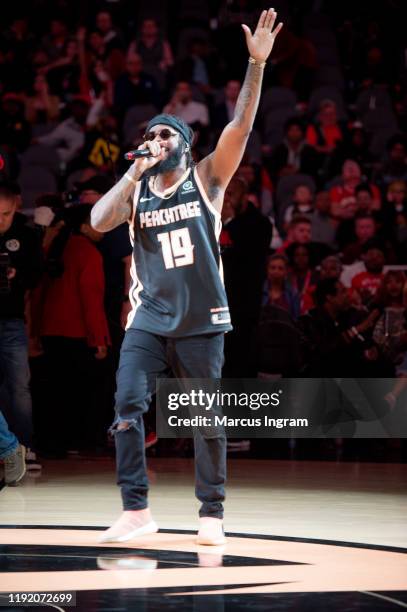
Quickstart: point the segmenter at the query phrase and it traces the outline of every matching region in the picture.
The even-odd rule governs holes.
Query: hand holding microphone
[[[165,149],[160,144],[160,143],[154,140],[147,140],[136,149],[125,154],[125,160],[134,161],[133,165],[128,170],[137,175],[136,180],[146,171],[165,158]]]

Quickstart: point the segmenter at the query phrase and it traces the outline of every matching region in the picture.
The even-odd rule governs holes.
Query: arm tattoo
[[[259,102],[263,75],[263,69],[257,65],[249,63],[244,82],[237,101],[234,116],[232,123],[238,127],[250,131],[253,125]]]
[[[99,231],[104,232],[110,231],[126,221],[130,218],[132,210],[132,199],[135,188],[133,184],[128,181],[124,176],[122,179],[93,206],[91,213],[91,223],[94,228]]]

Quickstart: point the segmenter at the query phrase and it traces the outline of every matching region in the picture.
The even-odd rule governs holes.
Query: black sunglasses
[[[171,130],[165,128],[157,132],[155,132],[151,131],[144,134],[143,139],[145,141],[150,141],[154,140],[157,135],[163,140],[169,140],[171,137],[176,136],[176,133],[171,132]]]

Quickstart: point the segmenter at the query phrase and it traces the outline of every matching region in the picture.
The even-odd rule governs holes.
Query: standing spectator
[[[39,73],[46,75],[51,89],[55,93],[64,101],[69,101],[73,94],[79,93],[79,81],[80,71],[78,57],[78,46],[76,40],[73,38],[67,41],[64,51],[61,57],[52,62],[47,64],[39,69]]]
[[[110,340],[104,305],[104,278],[102,258],[94,243],[102,240],[103,234],[93,229],[90,224],[91,206],[79,205],[70,209],[66,228],[55,238],[48,252],[48,262],[54,261],[52,267],[48,266],[50,277],[43,306],[41,332],[50,382],[49,389],[49,399],[46,406],[48,424],[53,435],[47,437],[48,451],[66,450],[73,445],[92,446],[103,443],[103,417],[100,413],[101,397],[94,397],[100,387],[95,383],[102,373],[98,367],[105,358]],[[55,398],[59,399],[59,410],[55,410]],[[58,431],[58,440],[54,434]]]
[[[67,25],[64,19],[56,17],[51,20],[49,28],[49,32],[43,37],[42,46],[48,57],[52,62],[62,57],[69,38],[69,34]]]
[[[82,96],[77,96],[70,105],[70,116],[56,127],[51,132],[36,139],[36,142],[56,148],[61,164],[65,166],[70,162],[74,160],[75,156],[80,152],[85,142],[85,138],[86,122],[89,109],[89,103]]]
[[[402,364],[407,350],[407,330],[406,311],[404,303],[404,290],[406,283],[406,278],[403,272],[399,271],[390,270],[383,277],[382,282],[378,289],[376,296],[376,300],[382,311],[382,313],[376,324],[373,334],[373,339],[387,358],[397,366]]]
[[[29,448],[33,448],[32,402],[29,385],[30,381],[30,373],[28,359],[28,343],[24,320],[26,292],[33,288],[40,279],[42,267],[42,253],[40,243],[34,230],[29,228],[16,218],[16,196],[8,186],[0,186],[0,254],[1,259],[0,274],[0,367],[10,400],[10,412],[7,416],[12,430],[24,446]],[[34,462],[36,458],[33,452],[29,458]]]
[[[168,73],[174,63],[173,55],[170,44],[161,34],[156,21],[150,18],[143,20],[140,30],[140,37],[133,41],[130,45],[128,51],[130,55],[136,53],[140,55],[146,72],[153,76],[158,86],[162,91],[165,87]]]
[[[60,101],[58,97],[50,93],[48,82],[46,76],[43,74],[37,74],[34,79],[31,91],[25,101],[25,114],[26,118],[31,124],[42,125],[46,125],[53,122],[58,118]]]
[[[306,133],[306,141],[315,149],[318,154],[319,160],[318,162],[320,179],[323,183],[334,175],[336,151],[338,146],[344,139],[344,131],[339,122],[337,116],[337,109],[334,101],[326,99],[321,102],[320,109],[315,123],[308,126]]]
[[[109,11],[105,10],[102,10],[97,13],[96,18],[96,28],[100,33],[103,38],[103,40],[109,51],[113,49],[122,48],[123,45],[120,33],[114,26],[113,22],[112,17]]]

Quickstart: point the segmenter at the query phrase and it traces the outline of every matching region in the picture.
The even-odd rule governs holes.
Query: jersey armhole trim
[[[134,228],[134,223],[137,206],[141,188],[141,181],[138,181],[136,185],[133,197],[132,213],[130,219],[127,221],[130,226],[130,227]]]

